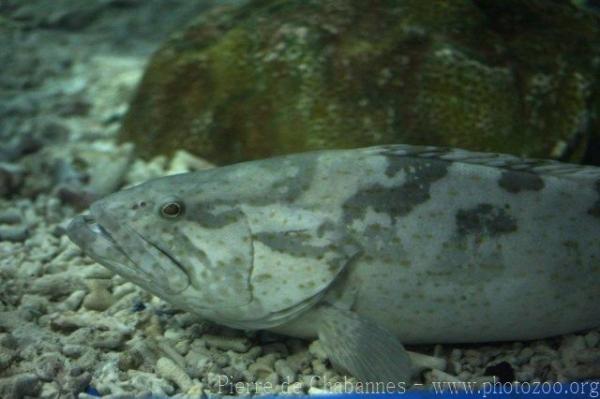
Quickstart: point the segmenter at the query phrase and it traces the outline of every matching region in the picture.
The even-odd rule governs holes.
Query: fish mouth
[[[67,229],[67,234],[72,241],[84,250],[87,255],[114,272],[160,296],[170,295],[180,293],[190,285],[190,279],[182,265],[164,249],[144,237],[124,221],[117,221],[109,215],[100,204],[93,204],[90,210],[91,214],[80,215],[73,219]]]
[[[75,217],[70,223],[67,228],[67,234],[69,238],[89,255],[100,263],[105,264],[106,262],[119,264],[124,263],[130,263],[131,261],[124,252],[110,233],[106,229],[96,222],[94,218],[88,214]]]
[[[86,214],[87,215],[82,215],[84,221],[90,230],[94,233],[100,236],[104,239],[109,241],[113,245],[115,249],[122,253],[124,256],[128,257],[127,254],[118,243],[116,239],[112,236],[110,232],[100,224],[90,215]],[[180,268],[183,268],[181,264],[165,250],[156,244],[148,240],[137,232],[135,232],[139,238],[145,241],[146,243],[154,248],[176,265]],[[129,260],[133,263],[133,260]]]

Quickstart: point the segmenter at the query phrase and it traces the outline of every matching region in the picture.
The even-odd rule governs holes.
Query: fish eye
[[[161,206],[160,211],[161,215],[166,218],[175,218],[179,216],[183,213],[184,208],[182,202],[177,200],[171,200],[166,202]]]

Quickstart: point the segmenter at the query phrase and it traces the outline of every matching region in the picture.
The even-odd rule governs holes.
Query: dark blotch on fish
[[[242,213],[238,210],[233,209],[219,212],[206,205],[202,205],[189,212],[194,215],[194,219],[203,227],[211,229],[217,229],[236,222],[243,217]]]
[[[395,158],[388,156],[388,160],[395,173],[401,169],[406,172],[406,181],[398,186],[387,187],[377,183],[360,190],[343,204],[344,214],[344,222],[349,223],[355,219],[360,219],[364,217],[366,211],[370,206],[375,211],[389,214],[394,222],[396,218],[407,214],[415,207],[430,199],[430,185],[447,175],[448,169],[447,163],[443,161],[426,159],[420,160],[403,158],[399,155]]]
[[[254,235],[254,239],[261,242],[276,251],[299,257],[308,257],[319,258],[327,251],[327,247],[318,247],[305,244],[312,238],[310,234],[300,231],[289,231],[291,232],[281,233],[262,232]]]
[[[474,234],[486,234],[493,236],[509,233],[517,230],[517,225],[516,220],[507,213],[505,209],[491,205],[492,204],[482,203],[471,209],[462,209],[457,212],[456,217],[456,223],[457,229],[460,235]]]
[[[544,188],[545,184],[543,180],[540,176],[529,172],[511,171],[504,171],[498,182],[499,186],[511,193],[517,193],[521,191],[538,191]]]
[[[261,162],[261,168],[265,170],[264,174],[272,174],[276,176],[282,174],[282,171],[289,169],[294,169],[299,172],[293,179],[286,176],[273,183],[270,189],[270,195],[248,199],[248,202],[253,205],[267,205],[275,201],[281,201],[291,203],[298,199],[312,183],[314,177],[318,156],[317,154],[307,154],[302,157],[291,157],[286,159],[279,157],[265,160]]]

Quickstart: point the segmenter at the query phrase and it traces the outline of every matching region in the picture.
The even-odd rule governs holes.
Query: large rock
[[[125,119],[120,139],[135,142],[142,156],[169,154],[180,147],[219,164],[311,149],[352,147],[383,143],[399,143],[449,145],[478,150],[504,152],[535,157],[557,157],[580,161],[592,131],[599,131],[600,99],[591,95],[599,89],[600,30],[598,17],[574,6],[568,0],[460,0],[436,1],[408,0],[367,2],[362,0],[258,0],[239,8],[222,8],[205,15],[169,39],[152,58]]]

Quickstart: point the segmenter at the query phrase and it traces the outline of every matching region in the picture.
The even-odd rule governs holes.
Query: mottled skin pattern
[[[362,315],[397,335],[403,343],[473,342],[541,338],[600,325],[600,244],[600,168],[520,159],[508,156],[426,147],[395,145],[352,150],[315,152],[246,163],[154,180],[109,196],[91,207],[91,217],[74,219],[68,235],[99,262],[177,306],[222,324],[242,328],[269,328],[294,336],[315,337],[325,316],[320,305],[324,303]],[[184,205],[184,213],[173,219],[160,216],[161,205],[175,201]]]

